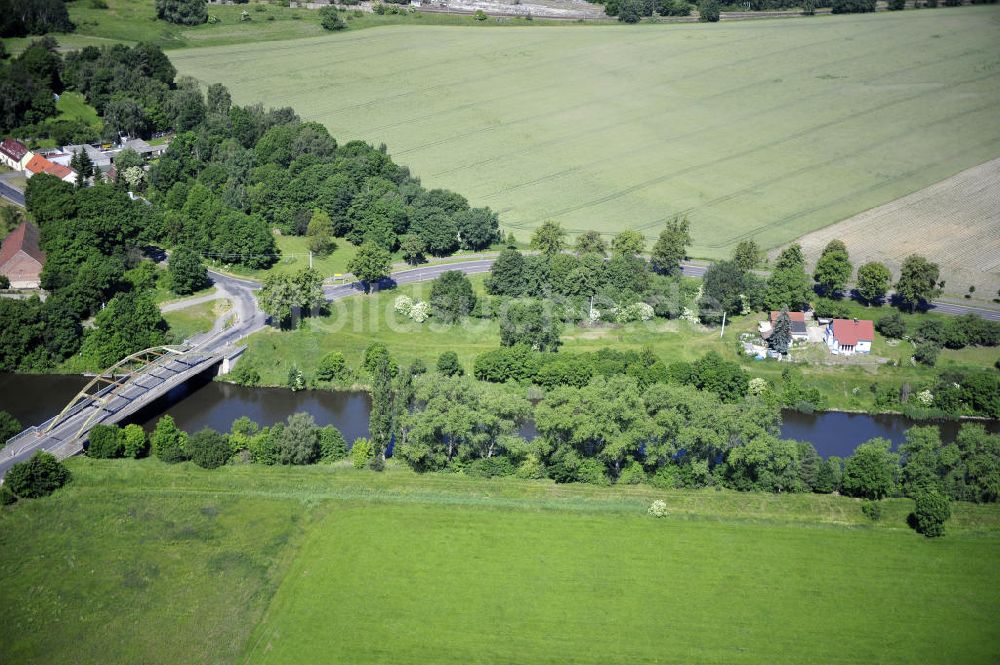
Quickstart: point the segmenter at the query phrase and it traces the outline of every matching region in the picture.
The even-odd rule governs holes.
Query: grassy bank
[[[910,500],[888,500],[882,522],[867,522],[856,500],[833,496],[741,494],[727,491],[660,491],[645,487],[561,486],[539,481],[477,480],[455,475],[420,475],[392,466],[384,475],[342,467],[227,467],[214,471],[149,461],[102,460],[70,459],[74,482],[54,496],[0,511],[0,605],[0,658],[10,662],[282,663],[379,662],[994,662],[1000,645],[992,619],[1000,608],[994,589],[1000,580],[1000,509],[956,503],[947,538],[929,542],[904,526]],[[666,500],[671,516],[656,521],[644,512],[654,498]]]
[[[175,343],[179,343],[196,335],[210,331],[218,317],[232,308],[229,300],[215,300],[196,304],[184,308],[164,313],[163,316],[170,328],[170,333]]]

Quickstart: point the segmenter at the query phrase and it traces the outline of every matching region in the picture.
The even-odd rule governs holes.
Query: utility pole
[[[726,319],[726,315],[727,313],[724,309],[724,313],[722,323],[722,328],[720,334],[720,338],[722,338],[724,334]]]
[[[312,269],[313,267],[313,253],[310,249],[309,254],[309,268]]]

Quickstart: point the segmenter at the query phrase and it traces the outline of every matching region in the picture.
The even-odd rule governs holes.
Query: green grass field
[[[73,92],[64,92],[60,97],[56,105],[56,107],[59,112],[57,119],[76,120],[82,121],[100,131],[103,124],[97,113],[96,109],[88,104],[81,93]]]
[[[227,300],[216,300],[197,304],[181,309],[165,312],[163,316],[170,328],[170,334],[176,344],[198,334],[210,331],[218,316],[231,308],[231,303]]]
[[[729,491],[660,491],[645,487],[562,486],[539,481],[483,481],[450,474],[420,476],[392,465],[384,475],[342,467],[229,467],[207,472],[188,464],[168,466],[155,460],[113,461],[70,459],[74,482],[51,498],[0,510],[0,661],[16,663],[462,663],[993,663],[1000,657],[1000,636],[994,618],[1000,610],[1000,509],[955,503],[947,537],[930,542],[905,527],[910,500],[888,500],[882,522],[867,522],[854,499],[833,496],[741,494]],[[659,521],[644,514],[654,498],[665,499],[671,515]]]
[[[693,256],[720,257],[747,236],[768,248],[918,189],[1000,154],[1000,126],[991,120],[1000,102],[1000,52],[995,48],[997,7],[965,7],[932,11],[700,25],[574,26],[516,30],[399,26],[286,42],[185,50],[170,54],[180,73],[229,86],[237,102],[287,103],[306,118],[323,121],[340,141],[356,138],[385,143],[396,160],[410,167],[428,187],[446,186],[498,211],[505,226],[525,238],[543,219],[555,219],[572,231],[594,228],[608,233],[630,227],[655,238],[665,220],[678,213],[689,213],[694,237]]]

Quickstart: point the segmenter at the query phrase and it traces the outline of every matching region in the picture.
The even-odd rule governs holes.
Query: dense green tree
[[[665,229],[661,233],[653,248],[651,257],[654,270],[664,274],[675,274],[680,272],[680,265],[687,255],[687,248],[691,241],[687,217],[682,218],[678,216],[668,222]]]
[[[4,486],[10,489],[12,493],[20,499],[37,498],[48,496],[71,480],[71,472],[52,455],[46,452],[37,451],[28,461],[14,464],[6,473]]]
[[[505,248],[498,256],[491,266],[490,275],[487,279],[485,285],[487,292],[493,295],[516,297],[524,294],[526,286],[526,273],[525,258],[518,250],[511,248]]]
[[[777,318],[767,341],[768,347],[773,350],[783,354],[787,353],[792,341],[791,328],[791,321],[787,309],[783,309]]]
[[[718,0],[701,0],[698,4],[699,18],[700,22],[718,22],[720,19],[721,9]]]
[[[463,249],[474,250],[484,250],[494,243],[500,241],[499,216],[488,208],[474,208],[457,213],[457,225]]]
[[[371,292],[371,285],[385,278],[390,274],[391,264],[391,255],[387,250],[374,243],[366,242],[360,246],[355,256],[349,261],[347,268],[362,284],[366,293]]]
[[[618,12],[617,10],[618,21],[630,24],[638,23],[641,19],[642,15],[642,0],[617,0]]]
[[[333,381],[342,377],[347,370],[346,363],[343,353],[338,351],[332,351],[323,356],[317,367],[316,374],[317,379],[323,381]]]
[[[206,287],[209,283],[207,272],[199,254],[195,251],[185,246],[180,246],[172,253],[168,266],[168,271],[171,289],[179,295],[188,295]]]
[[[189,459],[202,468],[209,469],[217,468],[225,464],[231,455],[231,450],[227,435],[206,427],[190,437],[185,444],[185,450]]]
[[[947,451],[943,449],[939,430],[935,425],[924,427],[912,427],[906,431],[906,439],[899,447],[901,470],[901,489],[906,496],[914,497],[927,490],[941,488],[944,478],[951,470],[951,465],[958,462],[958,450],[956,446]]]
[[[888,291],[892,276],[888,268],[880,262],[872,261],[864,264],[857,269],[856,287],[858,294],[867,304],[880,304]]]
[[[39,174],[28,180],[25,190],[25,200],[27,211],[44,230],[48,222],[70,218],[76,216],[76,200],[73,186],[49,174]]]
[[[624,230],[615,235],[611,244],[612,254],[619,255],[633,256],[643,252],[645,248],[645,239],[640,232],[633,230]]]
[[[458,226],[453,218],[441,212],[436,212],[413,221],[410,227],[411,231],[419,236],[424,243],[429,253],[436,256],[445,256],[455,251],[460,246]]]
[[[743,240],[737,244],[733,252],[732,259],[740,270],[744,272],[749,272],[756,268],[760,262],[761,252],[759,247],[754,240]]]
[[[269,315],[273,323],[282,328],[291,317],[292,310],[298,299],[297,289],[290,275],[273,273],[265,277],[262,287],[258,292],[256,296],[258,304],[262,311]]]
[[[314,253],[320,256],[327,256],[336,248],[336,244],[333,238],[333,223],[328,213],[322,210],[315,210],[309,222],[307,230],[307,241],[309,250]]]
[[[903,262],[899,279],[895,286],[895,294],[901,306],[911,311],[922,306],[940,294],[940,289],[937,284],[939,277],[939,266],[918,255],[910,255]]]
[[[831,7],[832,14],[857,13],[867,13],[876,11],[876,4],[875,0],[832,0]]]
[[[717,394],[723,402],[736,402],[743,398],[747,393],[749,382],[749,377],[747,373],[738,363],[724,360],[717,352],[710,351],[692,365],[692,381],[698,389],[711,391]]]
[[[699,315],[704,322],[720,322],[724,311],[731,315],[741,312],[743,308],[743,297],[746,286],[745,273],[732,261],[720,261],[711,265],[707,270],[703,279],[703,294],[699,306],[700,310]]]
[[[65,3],[60,0],[1,0],[0,5],[0,37],[24,37],[28,35],[41,35],[58,32],[74,32],[75,26],[69,17]]]
[[[794,311],[801,311],[807,308],[812,294],[809,278],[806,274],[802,265],[798,264],[776,269],[768,280],[763,302],[768,310],[779,310],[785,308]]]
[[[432,282],[430,298],[430,304],[433,315],[444,322],[451,323],[469,315],[475,307],[476,299],[471,282],[461,271],[451,270],[443,273]]]
[[[607,251],[607,244],[598,231],[590,230],[579,235],[576,240],[575,245],[575,250],[578,256],[582,257],[587,254],[596,254],[602,257],[606,255]]]
[[[176,24],[191,25],[206,23],[208,19],[207,6],[205,0],[156,0],[155,5],[157,18]]]
[[[771,436],[760,436],[752,439],[743,445],[732,448],[726,458],[726,471],[730,482],[735,489],[746,491],[751,490],[777,492],[784,492],[801,490],[799,451],[796,442]]]
[[[341,432],[335,426],[329,425],[319,429],[319,454],[318,461],[326,463],[332,462],[346,458],[348,454],[348,449],[347,444]]]
[[[945,523],[951,515],[949,500],[934,488],[919,493],[915,500],[914,525],[917,532],[922,534],[929,538],[940,537],[945,534]]]
[[[372,404],[369,419],[369,434],[374,453],[372,459],[372,469],[381,470],[384,464],[385,456],[393,434],[394,428],[393,388],[392,379],[394,372],[388,356],[380,356],[374,368],[371,393],[372,397]]]
[[[523,300],[519,301],[511,301],[505,312],[501,312],[500,327],[500,339],[503,346],[525,345],[539,351],[556,351],[561,342],[559,338],[562,331],[562,323],[547,303],[537,300]]]
[[[842,241],[834,239],[827,244],[817,262],[813,276],[822,293],[829,297],[836,296],[845,289],[853,271],[846,246]]]
[[[122,437],[124,449],[124,456],[130,458],[137,458],[145,454],[147,446],[147,441],[145,433],[141,426],[133,423],[126,426],[122,431]]]
[[[445,351],[439,357],[436,366],[437,372],[445,376],[460,376],[464,374],[464,370],[460,362],[457,354],[453,351]]]
[[[76,187],[84,187],[95,174],[95,167],[87,152],[81,149],[76,152],[71,159],[70,166],[77,173],[76,182]]]
[[[310,414],[301,412],[290,415],[277,438],[277,443],[280,463],[297,465],[310,464],[318,458],[320,451],[320,432],[316,425],[314,418]]]
[[[108,303],[107,307],[99,312],[95,320],[95,327],[87,333],[82,346],[82,353],[91,365],[102,368],[107,367],[137,351],[163,344],[166,338],[167,325],[162,316],[158,307],[149,294],[138,294],[134,292],[125,292],[117,295]]]
[[[187,457],[185,450],[188,437],[186,433],[177,428],[173,418],[166,414],[159,419],[150,438],[151,449],[153,454],[163,462],[176,463],[184,461]]]
[[[566,232],[559,223],[551,220],[547,220],[534,231],[531,240],[531,247],[546,255],[550,256],[560,252],[564,249]]]
[[[906,323],[899,312],[891,312],[891,313],[878,319],[875,325],[876,329],[884,336],[893,339],[900,339],[907,334],[907,327]]]
[[[405,261],[411,265],[418,265],[426,260],[425,258],[426,246],[417,234],[406,234],[400,237],[400,251]]]
[[[858,446],[846,462],[843,475],[842,486],[844,493],[850,496],[879,500],[893,494],[896,488],[896,475],[898,467],[898,455],[891,452],[891,442],[883,438],[874,438]]]
[[[363,356],[361,368],[369,375],[374,375],[380,362],[385,359],[390,369],[390,373],[395,375],[398,370],[398,365],[392,358],[385,344],[381,342],[373,342],[366,347]]]
[[[813,490],[820,493],[831,493],[839,490],[841,485],[843,471],[842,460],[838,457],[832,456],[822,461],[817,472],[816,483]]]
[[[332,31],[340,31],[346,29],[347,25],[340,17],[337,8],[333,5],[322,7],[319,12],[321,20],[321,25],[325,30]]]
[[[107,425],[99,424],[93,426],[88,434],[89,443],[86,452],[88,457],[109,459],[121,457],[124,452],[124,442],[121,430],[115,425]]]
[[[424,471],[443,469],[457,460],[467,463],[481,459],[491,459],[505,454],[518,458],[527,452],[528,445],[518,434],[518,428],[530,417],[531,407],[527,400],[500,387],[483,384],[468,377],[429,374],[414,378],[416,408],[402,416],[401,435],[395,452],[415,470]]]

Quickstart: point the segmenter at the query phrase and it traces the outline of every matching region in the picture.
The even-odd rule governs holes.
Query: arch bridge
[[[0,456],[0,477],[13,464],[27,459],[38,450],[44,450],[62,459],[81,452],[93,425],[118,423],[176,387],[223,362],[233,352],[224,350],[207,351],[187,346],[156,346],[131,354],[92,378],[58,414],[41,425],[30,427],[8,441]]]

